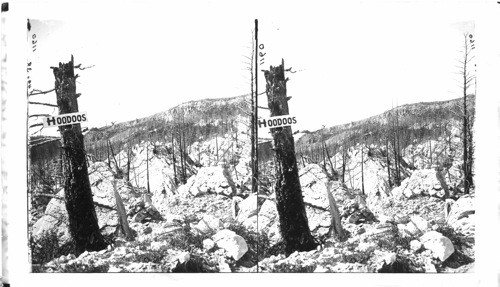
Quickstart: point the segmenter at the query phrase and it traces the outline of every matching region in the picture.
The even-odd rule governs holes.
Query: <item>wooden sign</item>
[[[267,118],[260,119],[257,121],[259,129],[260,128],[273,128],[289,126],[297,123],[296,117],[294,116],[287,115],[285,116],[279,116]]]
[[[43,119],[43,123],[44,127],[54,127],[67,125],[76,124],[83,122],[87,122],[87,116],[86,112],[78,112],[74,113],[70,113],[54,116],[46,117]]]

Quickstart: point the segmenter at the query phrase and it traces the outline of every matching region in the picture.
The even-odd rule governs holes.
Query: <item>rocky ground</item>
[[[154,176],[152,194],[146,194],[143,188],[136,187],[122,179],[115,179],[113,171],[106,163],[96,162],[90,165],[90,180],[102,233],[111,240],[108,248],[98,252],[86,252],[77,256],[71,253],[71,245],[66,223],[67,217],[63,201],[63,189],[49,202],[43,214],[34,216],[32,230],[33,272],[470,272],[474,270],[474,245],[475,223],[474,192],[467,195],[454,193],[454,199],[442,199],[444,187],[434,169],[418,169],[410,172],[399,188],[390,188],[384,176],[385,169],[380,158],[367,158],[365,194],[338,181],[331,182],[320,165],[312,164],[301,167],[299,172],[310,228],[319,244],[317,249],[309,252],[296,252],[287,257],[283,253],[283,244],[280,237],[277,211],[273,191],[258,195],[249,194],[249,172],[244,161],[232,170],[224,164],[193,168],[193,174],[186,183],[178,188],[171,188],[171,167],[167,158],[158,157],[149,164]],[[113,194],[113,180],[126,208],[129,224],[135,236],[133,241],[125,241],[119,232],[115,198]],[[328,192],[332,194],[340,211],[345,235],[341,240],[335,240],[328,235],[330,220]],[[144,151],[138,146],[134,164],[140,165]],[[215,160],[211,155],[203,155],[205,161]],[[145,180],[142,174],[136,181]],[[200,148],[192,150],[211,150]]]

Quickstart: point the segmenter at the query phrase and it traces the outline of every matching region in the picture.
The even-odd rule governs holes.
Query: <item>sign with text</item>
[[[296,116],[287,115],[285,116],[280,116],[272,117],[268,118],[258,119],[257,123],[259,128],[273,128],[289,126],[297,123]]]
[[[54,116],[47,117],[43,119],[43,126],[46,127],[54,127],[67,125],[76,124],[83,122],[87,122],[87,113],[85,112],[79,112],[75,113],[71,113]]]

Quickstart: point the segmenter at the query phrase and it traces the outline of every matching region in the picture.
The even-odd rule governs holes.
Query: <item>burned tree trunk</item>
[[[330,181],[327,185],[327,195],[329,202],[330,211],[331,219],[331,227],[330,225],[329,235],[335,238],[336,240],[341,241],[345,238],[345,235],[344,230],[342,226],[340,213],[337,206],[331,190],[332,185],[333,181]]]
[[[174,133],[172,130],[172,138],[171,142],[172,148],[172,156],[173,166],[174,182],[176,187],[177,187],[178,183],[176,167],[175,147],[174,142]]]
[[[114,193],[117,208],[118,218],[118,226],[117,228],[120,233],[124,236],[126,240],[131,241],[134,239],[133,233],[128,224],[127,215],[125,207],[123,203],[123,201],[119,193],[118,192],[116,185],[116,180],[113,180],[112,182]]]
[[[276,183],[275,187],[277,204],[277,210],[279,215],[280,231],[285,243],[285,253],[288,255],[296,251],[308,251],[316,248],[317,244],[311,235],[302,194],[295,154],[294,141],[292,134],[291,127],[286,127],[272,128],[271,131],[273,137],[276,159],[277,164],[275,168],[276,176]],[[268,101],[268,106],[271,112],[271,116],[280,116],[289,114],[286,92],[286,81],[284,71],[284,60],[281,65],[276,67],[271,66],[269,71],[264,71],[266,82],[266,90]]]
[[[149,174],[149,149],[150,139],[148,136],[148,142],[146,144],[146,166],[147,188],[147,193],[151,193],[150,189]]]
[[[80,124],[73,124],[59,127],[62,139],[66,162],[64,187],[65,189],[65,202],[69,220],[69,231],[74,241],[77,255],[87,250],[94,251],[104,249],[107,245],[103,237],[100,233],[87,171],[86,156],[83,137]],[[57,103],[59,110],[59,114],[64,114],[78,112],[78,105],[76,91],[73,56],[71,56],[71,61],[52,68],[55,78],[55,89],[57,97]]]
[[[386,162],[387,166],[388,182],[390,188],[392,188],[393,185],[391,180],[390,165],[389,147],[389,140],[390,139],[386,138]]]
[[[361,149],[361,177],[362,183],[361,181],[362,186],[361,190],[363,195],[365,195],[364,180],[364,149],[363,151],[364,147],[362,144]]]

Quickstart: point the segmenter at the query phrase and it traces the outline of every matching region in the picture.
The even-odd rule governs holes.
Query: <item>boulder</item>
[[[253,215],[245,220],[242,224],[245,228],[249,230],[263,232],[267,233],[269,229],[274,222],[267,217],[262,215],[256,216],[258,215]]]
[[[406,236],[413,237],[420,236],[431,229],[431,227],[430,223],[426,220],[419,216],[413,215],[415,216],[411,216],[409,221],[405,224],[398,224],[397,226],[400,233],[403,237],[408,237]],[[402,222],[406,222],[404,221],[399,221]]]
[[[312,205],[324,208],[328,208],[329,204],[327,194],[327,186],[328,178],[326,174],[320,166],[316,164],[309,164],[299,170],[299,175],[304,201]]]
[[[419,238],[425,249],[430,250],[435,258],[439,258],[441,261],[445,261],[447,258],[453,254],[455,250],[453,244],[450,239],[444,236],[440,233],[436,231],[429,231]]]
[[[214,233],[222,229],[223,229],[223,225],[222,221],[218,218],[212,215],[207,214],[203,216],[203,218],[198,222],[199,223],[193,226],[193,227],[201,233],[204,234],[210,233]]]
[[[257,215],[258,211],[258,198],[257,196],[252,194],[238,204],[238,212],[236,220],[241,223],[245,222],[244,221],[252,216]]]
[[[318,236],[321,236],[327,234],[331,225],[331,216],[329,211],[325,211],[308,206],[306,206],[306,211],[308,222],[309,227],[312,233]]]
[[[207,166],[199,169],[196,175],[190,177],[187,182],[182,189],[178,189],[180,193],[188,193],[194,196],[205,194],[209,192],[228,195],[232,194],[234,189],[234,184],[231,179],[226,178],[227,174],[222,166]]]
[[[215,234],[212,238],[216,245],[220,248],[224,249],[227,253],[227,255],[233,257],[233,259],[238,260],[248,251],[248,247],[244,239],[231,230],[225,229]]]
[[[268,235],[271,245],[273,245],[277,243],[282,240],[280,229],[279,220],[276,220],[272,226],[270,227],[267,235]]]
[[[447,219],[447,224],[457,231],[470,236],[474,236],[475,232],[475,212],[474,199],[469,197],[462,197],[455,201],[451,206]]]
[[[262,205],[259,211],[259,216],[265,216],[271,220],[277,219],[278,215],[276,204],[274,201],[270,200],[266,200]]]
[[[118,224],[118,216],[117,211],[104,206],[115,208],[116,204],[113,188],[111,181],[104,176],[108,175],[112,176],[108,166],[100,162],[94,163],[89,167],[89,171],[96,170],[98,171],[89,176],[94,202],[100,204],[95,206],[97,218],[103,235],[110,235],[114,233]],[[50,200],[45,210],[44,214],[38,221],[34,223],[32,231],[33,237],[35,241],[48,232],[55,232],[58,236],[60,246],[68,243],[71,239],[68,228],[68,217],[65,205],[63,200],[65,195],[62,188],[56,195],[57,197]],[[127,203],[135,198],[134,191],[121,180],[117,180],[117,189],[124,202]]]
[[[417,196],[425,195],[430,196],[443,196],[444,192],[440,182],[434,169],[420,169],[414,171],[409,178],[405,178],[399,187],[393,190],[393,195],[397,195],[399,196],[403,195],[407,198],[411,198]]]
[[[38,220],[34,224],[32,228],[32,234],[35,241],[39,239],[44,235],[50,232],[54,232],[57,234],[59,245],[63,245],[67,243],[71,240],[71,236],[69,232],[68,225],[68,217],[63,200],[61,199],[53,198],[49,203],[46,208],[44,215]],[[63,198],[64,194],[62,189],[57,195],[58,197]]]

